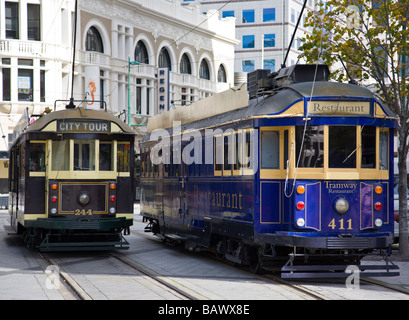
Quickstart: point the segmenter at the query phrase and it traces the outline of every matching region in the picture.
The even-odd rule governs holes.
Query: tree
[[[318,4],[317,11],[309,13],[304,26],[313,28],[311,34],[306,36],[300,49],[304,54],[306,61],[310,63],[322,60],[333,68],[337,61],[341,58],[346,68],[346,72],[341,68],[332,71],[332,77],[339,81],[354,80],[361,84],[366,85],[382,100],[384,104],[398,116],[398,135],[399,201],[399,229],[400,237],[399,250],[401,255],[409,256],[407,200],[407,173],[406,160],[408,155],[409,117],[408,100],[409,86],[408,79],[409,71],[408,42],[407,21],[409,17],[409,0],[329,0]]]

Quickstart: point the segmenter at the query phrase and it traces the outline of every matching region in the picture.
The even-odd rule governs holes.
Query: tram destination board
[[[57,120],[57,132],[61,133],[74,132],[83,132],[102,133],[111,132],[111,125],[110,121],[101,120],[97,120],[67,119]]]

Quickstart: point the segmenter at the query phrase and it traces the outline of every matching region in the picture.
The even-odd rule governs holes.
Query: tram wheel
[[[262,260],[262,248],[256,247],[247,247],[247,251],[249,266],[252,272],[256,274],[263,274],[265,270],[264,271]]]

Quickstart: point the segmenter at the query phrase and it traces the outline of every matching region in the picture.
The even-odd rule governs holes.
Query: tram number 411
[[[332,219],[328,225],[332,230],[336,229],[343,230],[352,230],[352,219],[351,219],[344,221],[344,219],[339,219],[341,220],[336,221],[335,217],[334,219]]]

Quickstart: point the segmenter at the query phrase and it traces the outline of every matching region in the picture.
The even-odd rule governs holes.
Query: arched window
[[[98,30],[94,27],[90,27],[87,32],[86,41],[86,51],[94,51],[103,53],[104,52],[102,39],[100,34]]]
[[[210,76],[208,64],[207,64],[206,60],[203,59],[200,64],[199,74],[200,78],[210,80]]]
[[[171,69],[171,61],[170,56],[166,48],[162,48],[160,52],[159,57],[158,66],[162,68],[163,67],[168,67],[170,71]]]
[[[225,69],[223,65],[220,65],[218,71],[217,81],[220,82],[226,83],[227,81],[226,73]]]
[[[139,62],[140,63],[149,64],[149,59],[147,50],[145,44],[142,42],[144,41],[138,41],[137,45],[136,46],[134,55],[135,61]]]
[[[187,55],[188,54],[183,54],[183,55],[180,62],[180,73],[189,74],[191,74],[191,66],[189,58]]]

